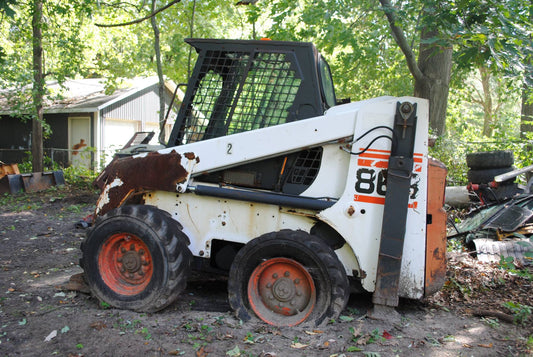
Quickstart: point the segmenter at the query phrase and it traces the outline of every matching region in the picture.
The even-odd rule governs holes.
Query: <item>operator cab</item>
[[[318,52],[312,43],[259,40],[235,40],[185,39],[198,53],[198,59],[188,84],[186,93],[167,146],[171,147],[309,118],[323,115],[326,110],[337,103],[329,66],[326,61]]]

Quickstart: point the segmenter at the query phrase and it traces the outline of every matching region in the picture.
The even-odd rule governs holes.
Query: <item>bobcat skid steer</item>
[[[337,102],[329,67],[312,44],[292,42],[188,39],[199,54],[167,146],[154,149],[140,144],[118,154],[96,180],[101,190],[95,214],[97,219],[81,246],[82,256],[80,263],[94,295],[114,307],[142,311],[157,311],[172,303],[184,288],[191,269],[228,275],[229,304],[244,322],[254,316],[272,325],[320,324],[338,316],[346,305],[351,289],[357,287],[373,293],[373,302],[381,306],[397,306],[399,297],[418,299],[439,290],[445,279],[445,214],[442,210],[446,168],[428,157],[428,103],[424,99],[383,97],[353,103]]]

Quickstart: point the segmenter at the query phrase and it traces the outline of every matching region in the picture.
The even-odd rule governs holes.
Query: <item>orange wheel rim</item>
[[[146,244],[141,239],[134,235],[126,233],[119,233],[111,236],[102,247],[98,257],[98,267],[104,283],[113,291],[118,294],[131,296],[136,295],[144,291],[151,279],[153,272],[153,264],[150,252]]]
[[[257,266],[251,275],[248,284],[248,298],[252,309],[260,319],[272,325],[285,326],[295,326],[306,320],[313,310],[316,302],[316,291],[312,277],[303,265],[291,259],[285,258],[274,258],[266,261]]]

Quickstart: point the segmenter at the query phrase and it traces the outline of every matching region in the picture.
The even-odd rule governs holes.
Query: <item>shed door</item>
[[[125,120],[106,119],[104,122],[104,148],[106,156],[106,161],[109,161],[113,156],[116,150],[122,149],[125,145],[133,136],[138,131],[139,121]]]
[[[92,142],[91,131],[91,124],[90,117],[69,117],[69,161],[71,162],[72,166],[90,168],[91,166],[91,151],[88,149]]]

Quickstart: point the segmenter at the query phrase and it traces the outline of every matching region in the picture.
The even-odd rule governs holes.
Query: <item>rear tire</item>
[[[182,231],[180,225],[165,212],[151,206],[139,205],[129,205],[112,210],[99,219],[87,235],[81,246],[82,254],[80,265],[84,270],[86,280],[93,294],[100,300],[114,307],[139,311],[150,312],[161,310],[175,300],[181,291],[185,288],[192,256],[187,246],[189,241]]]
[[[482,170],[487,169],[508,167],[513,166],[514,162],[513,152],[509,150],[503,151],[480,152],[472,153],[467,153],[466,158],[467,166],[475,170]]]
[[[494,179],[494,177],[514,170],[514,167],[505,167],[503,168],[497,168],[478,170],[469,170],[467,173],[467,177],[470,182],[476,184],[491,183]],[[514,178],[503,182],[500,184],[510,184],[514,182]]]
[[[291,326],[307,323],[317,326],[331,318],[336,319],[345,307],[349,297],[349,283],[343,266],[332,249],[319,238],[302,231],[281,230],[282,231],[265,234],[245,245],[237,254],[230,270],[228,283],[229,301],[238,318],[246,322],[254,315],[271,325],[282,326]]]

